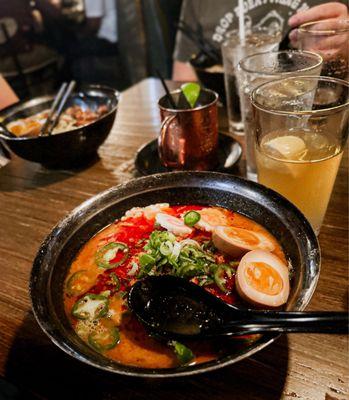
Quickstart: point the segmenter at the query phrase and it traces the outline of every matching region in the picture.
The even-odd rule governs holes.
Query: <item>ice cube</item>
[[[268,151],[274,153],[275,157],[280,158],[284,158],[295,161],[299,161],[303,158],[307,151],[306,145],[304,141],[300,137],[291,135],[285,135],[287,136],[282,136],[274,138],[265,143],[265,146],[268,147]]]

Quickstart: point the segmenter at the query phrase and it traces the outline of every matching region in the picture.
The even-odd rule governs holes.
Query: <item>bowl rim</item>
[[[184,366],[175,368],[159,369],[141,368],[115,362],[105,365],[96,362],[83,353],[64,341],[64,335],[60,335],[55,329],[50,329],[48,323],[41,319],[43,316],[47,317],[46,311],[50,312],[47,303],[48,296],[47,291],[45,296],[47,311],[40,310],[39,298],[35,296],[35,291],[38,284],[37,274],[41,272],[42,265],[44,258],[50,251],[50,244],[61,232],[64,226],[85,211],[91,210],[92,206],[101,199],[107,199],[112,196],[116,202],[136,194],[140,191],[141,184],[150,180],[165,183],[156,187],[150,185],[142,192],[151,192],[160,189],[172,188],[171,184],[166,186],[166,178],[170,176],[201,177],[201,187],[204,180],[221,178],[221,182],[228,179],[235,181],[240,185],[249,185],[251,190],[255,190],[265,196],[271,195],[282,203],[282,208],[291,209],[302,222],[302,229],[307,237],[307,245],[311,247],[310,257],[307,257],[308,266],[311,265],[316,270],[315,276],[310,285],[306,290],[306,297],[297,310],[304,310],[309,303],[315,291],[320,274],[321,260],[321,252],[318,240],[310,224],[301,212],[288,200],[276,192],[257,183],[228,174],[216,172],[180,172],[161,173],[133,179],[110,188],[88,199],[75,208],[55,226],[41,244],[34,261],[30,276],[29,293],[34,316],[40,327],[55,345],[72,357],[89,365],[105,371],[121,375],[145,378],[169,378],[189,376],[211,371],[233,364],[258,352],[276,340],[281,335],[276,333],[263,335],[250,346],[247,351],[242,351],[242,353],[226,355],[220,358],[204,363],[193,366]],[[185,179],[181,185],[173,186],[181,188],[194,187],[190,179]],[[137,191],[132,190],[130,194],[126,190],[133,185],[139,185]],[[88,215],[89,219],[101,212],[103,208]],[[119,365],[121,369],[116,369],[114,365]],[[200,187],[199,183],[196,187]]]
[[[5,140],[16,141],[50,140],[48,138],[56,137],[58,134],[61,138],[62,134],[65,136],[91,126],[100,121],[101,121],[115,112],[118,107],[121,93],[117,90],[109,86],[96,84],[83,84],[76,89],[70,96],[71,97],[81,92],[94,89],[99,90],[107,90],[112,92],[116,102],[115,106],[109,111],[96,120],[83,126],[79,127],[53,135],[47,136],[16,136],[10,133],[6,126],[2,121],[8,117],[22,111],[26,108],[34,107],[35,106],[54,99],[55,94],[44,95],[35,97],[31,99],[18,102],[3,109],[0,113],[1,128],[10,134],[4,134],[0,129],[0,138]],[[22,108],[21,110],[17,110],[17,108]],[[23,107],[25,105],[28,107]]]

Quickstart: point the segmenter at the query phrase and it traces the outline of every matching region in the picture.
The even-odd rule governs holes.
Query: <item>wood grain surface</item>
[[[31,311],[28,293],[28,282],[33,259],[41,242],[59,220],[83,201],[97,193],[136,176],[133,160],[138,147],[156,136],[159,129],[158,99],[163,93],[159,81],[151,78],[139,83],[122,94],[116,123],[109,137],[99,152],[100,159],[84,169],[72,171],[64,170],[49,171],[37,164],[27,162],[14,156],[12,161],[0,171],[0,374],[21,389],[23,398],[58,399],[164,399],[168,400],[189,399],[256,399],[348,400],[348,341],[346,336],[314,335],[284,335],[270,346],[252,357],[230,367],[191,378],[162,381],[158,380],[134,379],[105,373],[76,361],[65,354],[49,341],[36,322]],[[332,197],[319,238],[322,250],[322,269],[318,286],[308,310],[348,310],[348,158],[346,150],[339,172]]]

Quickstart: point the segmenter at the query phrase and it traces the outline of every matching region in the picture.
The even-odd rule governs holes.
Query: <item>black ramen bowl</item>
[[[56,345],[68,354],[85,363],[110,372],[132,376],[161,378],[190,375],[213,370],[236,362],[260,350],[274,341],[277,335],[263,335],[257,340],[244,345],[231,348],[217,360],[191,366],[185,366],[169,369],[147,369],[124,365],[106,358],[96,352],[81,340],[74,331],[64,311],[63,294],[63,285],[71,263],[85,242],[103,228],[121,216],[131,207],[144,206],[154,203],[217,205],[238,212],[252,219],[265,227],[275,236],[282,246],[293,267],[293,275],[290,294],[286,309],[291,310],[303,310],[310,301],[318,280],[320,264],[320,252],[317,239],[310,225],[300,211],[288,201],[275,192],[255,183],[226,174],[210,172],[174,172],[166,174],[159,174],[133,180],[99,194],[85,202],[73,211],[56,226],[40,247],[33,266],[30,282],[30,293],[34,314],[40,326]]]
[[[68,167],[72,167],[79,166],[96,156],[96,153],[100,145],[105,141],[111,130],[116,114],[119,97],[119,93],[115,90],[108,87],[96,85],[87,85],[82,87],[77,92],[72,94],[68,100],[66,107],[77,105],[84,109],[89,108],[94,111],[100,106],[105,105],[109,111],[98,119],[90,124],[61,133],[48,136],[29,137],[29,136],[17,137],[13,135],[5,128],[9,122],[28,117],[47,109],[51,106],[54,96],[43,96],[35,98],[31,100],[19,103],[7,108],[1,112],[0,117],[2,123],[0,126],[0,139],[4,140],[10,149],[21,158],[31,161],[40,163],[49,168]]]

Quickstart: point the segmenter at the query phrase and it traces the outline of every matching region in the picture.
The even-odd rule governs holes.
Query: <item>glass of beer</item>
[[[158,140],[158,147],[160,160],[165,167],[172,170],[209,170],[214,169],[218,162],[217,154],[218,146],[218,123],[217,108],[218,94],[212,90],[206,89],[201,89],[199,98],[194,108],[186,108],[186,103],[181,101],[181,89],[171,92],[172,99],[178,108],[174,109],[167,95],[163,96],[158,102],[162,123]]]
[[[284,77],[298,75],[320,75],[322,64],[322,60],[321,56],[315,53],[303,51],[279,51],[277,52],[267,52],[254,54],[241,60],[238,66],[238,75],[237,73],[240,95],[240,101],[242,117],[244,123],[245,135],[245,146],[246,162],[247,178],[253,180],[257,179],[254,145],[254,121],[252,115],[252,107],[250,99],[250,94],[254,88],[265,82]]]
[[[297,32],[298,48],[304,50],[315,52],[321,55],[323,59],[322,75],[335,77],[341,79],[349,80],[349,19],[329,19],[306,23],[299,27]]]
[[[349,125],[349,82],[328,77],[298,76],[271,81],[262,85],[253,90],[251,97],[254,112],[258,181],[268,187],[273,189],[286,197],[300,209],[312,224],[314,230],[318,235],[327,208],[348,134]]]
[[[271,32],[266,28],[254,28],[247,33],[244,43],[240,39],[238,30],[231,31],[227,34],[227,38],[222,45],[222,52],[224,71],[224,76],[227,110],[229,125],[229,132],[238,135],[243,135],[244,128],[241,117],[239,94],[236,78],[236,68],[240,60],[249,55],[258,52],[272,51],[277,49],[282,36],[280,31]]]

